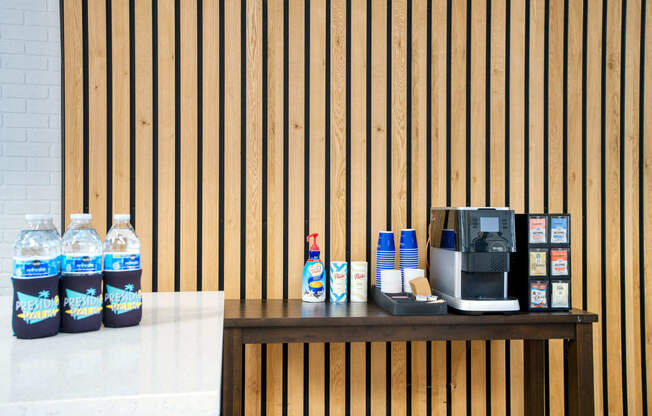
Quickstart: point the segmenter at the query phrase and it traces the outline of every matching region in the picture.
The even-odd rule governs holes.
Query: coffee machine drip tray
[[[433,288],[432,293],[447,301],[449,306],[463,313],[479,314],[482,313],[500,313],[519,312],[519,301],[515,298],[489,299],[467,299],[455,297]]]

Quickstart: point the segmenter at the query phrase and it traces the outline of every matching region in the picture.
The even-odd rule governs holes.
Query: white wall
[[[12,246],[18,231],[24,224],[23,214],[28,213],[49,213],[54,215],[56,225],[60,228],[61,191],[60,84],[61,74],[59,20],[59,0],[0,0],[0,295],[12,285],[10,281]]]

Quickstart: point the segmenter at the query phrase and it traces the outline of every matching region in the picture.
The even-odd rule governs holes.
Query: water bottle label
[[[88,274],[102,271],[102,256],[73,256],[63,255],[61,262],[62,272],[68,274]]]
[[[13,259],[13,276],[19,278],[45,277],[57,275],[59,272],[59,266],[58,257],[53,258],[37,259]]]
[[[116,253],[112,254],[104,254],[104,269],[108,271],[114,271],[137,270],[141,269],[140,258],[140,254],[119,254]]]

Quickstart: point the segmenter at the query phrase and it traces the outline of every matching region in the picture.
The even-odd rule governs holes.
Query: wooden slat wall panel
[[[135,204],[138,214],[136,218],[137,234],[142,241],[152,241],[153,235],[153,203],[152,199],[153,193],[153,111],[152,106],[153,82],[151,77],[153,64],[152,47],[152,12],[151,3],[143,2],[136,2],[134,6],[134,20],[140,22],[135,27],[135,83],[136,87],[135,108],[135,121],[136,159],[135,163],[136,187],[136,197]],[[152,291],[152,244],[146,244],[141,247],[142,285],[143,290]],[[98,113],[105,114],[101,109]]]
[[[431,197],[430,206],[445,206],[447,178],[446,171],[447,164],[446,133],[446,119],[448,112],[446,97],[447,71],[446,63],[447,59],[447,0],[432,0],[431,23],[432,38],[431,51],[432,60],[431,67],[431,85],[429,85],[431,93],[431,152],[429,156],[431,161]],[[450,403],[447,398],[447,369],[446,342],[440,341],[431,342],[431,398],[430,396],[432,414],[445,414]]]
[[[62,210],[64,217],[62,224],[62,229],[70,223],[69,217],[70,213],[78,213],[83,211],[83,195],[81,191],[84,186],[83,177],[83,115],[84,107],[82,97],[83,88],[82,29],[82,2],[78,1],[68,1],[63,4],[63,18],[62,27],[65,45],[63,50],[64,72],[63,100],[65,108],[63,122],[63,148],[65,152],[64,165],[64,180],[63,185],[66,190],[74,189],[78,192],[65,192]]]
[[[306,244],[305,224],[308,214],[305,210],[305,162],[305,147],[307,140],[307,115],[305,110],[306,96],[300,92],[305,91],[307,83],[305,76],[305,63],[308,58],[304,48],[307,37],[305,22],[305,3],[300,0],[289,0],[289,71],[288,88],[292,93],[293,99],[289,101],[289,179],[288,197],[289,201],[288,217],[288,271],[300,271],[303,267]],[[288,414],[293,415],[303,414],[304,380],[304,344],[288,344],[288,381],[287,390]],[[290,298],[300,298],[302,281],[294,272],[291,279],[288,275],[288,293]]]
[[[391,179],[391,228],[394,232],[395,244],[397,253],[395,266],[399,267],[400,230],[406,228],[407,167],[406,154],[406,92],[408,88],[406,83],[407,31],[406,23],[407,7],[407,0],[391,0],[391,51],[387,51],[391,56],[391,77],[391,111],[386,116],[391,119],[391,146],[388,150],[391,155],[391,169],[388,173]],[[406,368],[408,364],[406,360],[406,342],[391,342],[391,415],[403,415],[406,411]]]
[[[602,197],[601,176],[601,97],[602,93],[601,74],[602,38],[602,0],[597,0],[588,7],[587,14],[587,37],[585,54],[587,73],[585,82],[586,86],[586,176],[592,180],[586,180],[585,187],[587,212],[586,217],[587,228],[586,233],[586,253],[592,261],[587,260],[586,264],[587,282],[587,309],[601,313],[601,318],[593,328],[594,340],[594,391],[596,399],[596,409],[603,409],[603,359],[603,331],[604,319],[602,313],[602,274],[601,229],[603,221],[601,202]]]
[[[310,54],[305,58],[309,60],[310,70],[309,77],[311,81],[305,86],[309,93],[309,102],[310,110],[309,119],[310,151],[308,156],[310,182],[309,187],[309,229],[311,233],[316,232],[321,237],[319,244],[322,251],[322,261],[327,262],[325,249],[327,245],[325,231],[326,202],[325,198],[326,176],[331,172],[326,172],[325,161],[326,146],[325,142],[326,128],[325,102],[326,98],[326,55],[331,51],[326,51],[326,0],[310,1],[310,33]],[[322,342],[309,345],[309,366],[308,370],[309,406],[310,414],[323,415],[325,411],[325,346]],[[329,264],[324,264],[327,269]]]
[[[510,206],[517,213],[523,213],[525,209],[525,182],[529,179],[525,176],[524,143],[525,121],[524,117],[525,99],[525,80],[526,76],[524,64],[526,51],[525,36],[526,17],[525,12],[525,0],[515,0],[510,3],[508,16],[509,22],[509,89],[509,156],[509,170],[508,175],[509,193],[506,197],[506,205]],[[507,341],[509,366],[510,365],[508,377],[509,393],[508,397],[511,414],[524,414],[523,389],[524,382],[523,363],[523,341]]]
[[[245,194],[240,202],[245,203],[244,214],[241,218],[246,235],[242,235],[245,252],[240,254],[247,257],[244,273],[239,275],[246,282],[246,299],[260,299],[262,295],[262,266],[260,253],[262,249],[262,126],[262,54],[262,0],[247,0],[245,12],[246,16],[245,40],[246,46],[242,51],[245,55],[246,75],[246,95],[242,106],[246,114],[246,127],[242,126],[246,136],[246,152],[241,152],[241,157],[245,159],[244,177],[240,180],[245,182]],[[245,414],[257,415],[261,410],[262,377],[261,370],[261,345],[247,345],[245,349]],[[255,257],[244,253],[259,253]]]
[[[267,136],[267,178],[267,242],[267,299],[283,299],[284,227],[284,197],[287,191],[284,187],[284,138],[287,133],[284,123],[283,90],[284,77],[284,31],[285,27],[283,2],[263,3],[263,7],[267,7],[268,19],[276,24],[267,25],[268,47],[267,115],[268,119]],[[283,411],[283,345],[271,344],[267,348],[266,365],[267,363],[266,384],[267,403],[263,403],[269,415],[281,415]]]
[[[411,69],[408,73],[411,77],[411,83],[408,87],[408,99],[411,105],[411,129],[407,136],[411,146],[410,158],[407,167],[411,174],[410,192],[411,204],[410,221],[407,226],[416,230],[418,241],[427,241],[427,225],[429,221],[429,212],[427,206],[426,195],[427,179],[429,175],[427,163],[427,123],[428,117],[427,95],[428,69],[427,65],[428,39],[428,6],[427,2],[408,2],[408,7],[411,7],[411,25],[408,21],[408,29],[411,33]],[[427,342],[411,342],[411,363],[409,363],[411,372],[411,411],[413,415],[426,414],[427,410],[427,387],[429,383],[427,377]],[[419,253],[419,267],[425,269],[425,249]]]
[[[325,52],[330,55],[331,70],[330,83],[330,115],[325,116],[330,118],[330,149],[325,150],[330,153],[330,172],[325,173],[330,176],[330,234],[325,237],[329,240],[323,244],[330,244],[330,261],[346,261],[347,257],[346,252],[346,206],[347,170],[346,159],[348,150],[346,146],[346,58],[347,42],[346,19],[347,9],[345,0],[331,0],[330,7],[331,49]],[[344,415],[346,410],[346,388],[345,343],[330,343],[329,392],[329,413],[333,415]],[[328,269],[331,265],[325,265]]]
[[[376,256],[379,231],[388,230],[388,223],[392,219],[387,217],[386,203],[387,199],[387,120],[389,116],[387,112],[387,53],[387,37],[388,17],[386,4],[371,1],[371,60],[372,74],[371,109],[371,145],[371,220],[371,256],[368,274],[371,284],[375,284],[376,272]],[[387,351],[385,343],[373,342],[371,346],[370,404],[371,413],[375,415],[386,415],[386,403],[389,399],[386,394],[386,357]]]
[[[564,0],[551,0],[547,6],[548,22],[547,34],[548,52],[547,78],[548,86],[548,102],[543,104],[547,110],[547,137],[544,133],[544,139],[548,145],[547,161],[548,165],[547,171],[548,193],[544,194],[545,204],[549,213],[568,212],[564,208],[564,171],[563,158],[564,154],[563,127],[563,101],[564,91],[563,87],[564,53]],[[564,342],[560,340],[550,340],[549,345],[549,379],[559,381],[549,384],[549,392],[550,414],[564,415],[564,401],[554,399],[564,396]],[[573,275],[573,279],[581,279],[580,275]],[[579,219],[582,215],[573,218]]]
[[[204,104],[202,108],[202,185],[201,189],[202,195],[201,218],[202,222],[201,237],[202,256],[201,260],[202,280],[202,290],[219,290],[219,239],[215,238],[219,233],[219,212],[218,208],[220,191],[219,176],[220,147],[219,128],[219,114],[221,110],[219,106],[220,87],[219,82],[220,77],[219,56],[220,37],[219,24],[219,6],[217,2],[210,0],[202,0],[202,77],[202,99]]]
[[[197,258],[196,254],[197,248],[197,142],[197,48],[197,0],[189,0],[188,7],[180,8],[180,56],[177,57],[183,70],[180,75],[180,147],[180,172],[177,178],[178,182],[180,177],[180,198],[183,202],[180,207],[180,257],[179,261],[180,275],[180,291],[196,291]]]
[[[449,180],[450,198],[447,202],[451,206],[465,206],[471,202],[467,200],[466,189],[466,160],[467,152],[466,139],[466,69],[467,43],[466,39],[467,15],[467,4],[462,1],[453,1],[451,16],[450,65],[450,113],[450,176]],[[460,415],[466,414],[467,406],[466,368],[467,364],[467,341],[451,341],[451,348],[451,404],[453,415]]]
[[[507,173],[506,168],[506,136],[506,61],[506,31],[507,9],[505,3],[493,1],[491,5],[491,10],[487,10],[487,18],[491,23],[490,60],[490,115],[490,149],[490,177],[486,179],[490,185],[489,206],[506,206],[506,194],[505,189]],[[506,370],[505,341],[491,341],[487,358],[490,362],[490,378],[487,382],[491,392],[491,414],[505,414],[507,409],[506,390]]]
[[[245,53],[241,49],[241,13],[245,13],[237,2],[225,1],[224,5],[225,37],[224,44],[229,46],[224,49],[224,90],[224,118],[225,122],[224,131],[224,176],[224,234],[224,289],[226,298],[234,298],[245,297],[241,290],[240,267],[241,243],[241,234],[240,225],[245,219],[241,217],[241,199],[247,196],[241,194],[241,181],[247,179],[241,177],[241,129],[247,129],[241,123],[241,80],[246,77],[241,74],[241,55]],[[238,279],[226,278],[226,276],[238,276]]]
[[[126,121],[130,119],[130,53],[129,0],[117,0],[111,2],[112,42],[112,48],[110,52],[112,56],[112,85],[107,86],[112,90],[112,179],[112,213],[130,213],[130,152],[126,150],[130,148],[130,123]]]
[[[365,2],[359,1],[350,3],[350,38],[351,42],[350,47],[351,70],[350,77],[350,94],[351,124],[350,128],[351,164],[351,187],[350,191],[351,199],[350,203],[351,215],[351,233],[350,237],[351,247],[350,257],[351,261],[370,261],[366,258],[369,243],[366,238],[366,224],[371,207],[367,206],[366,193],[371,181],[366,174],[368,168],[366,155],[368,142],[367,131],[367,66],[371,63],[367,62],[367,25],[371,23],[367,21],[368,10]],[[366,351],[367,345],[363,343],[351,343],[350,372],[350,406],[351,414],[356,415],[364,414],[366,410],[366,395],[369,387],[363,381],[366,377]]]
[[[573,304],[602,314],[594,332],[596,410],[612,413],[644,414],[651,399],[652,303],[649,297],[649,238],[650,153],[644,133],[652,130],[650,111],[652,78],[650,9],[644,0],[576,1],[553,0],[471,1],[440,0],[342,1],[248,0],[134,1],[63,1],[64,215],[88,210],[103,237],[114,212],[131,212],[143,244],[144,290],[224,290],[228,298],[299,298],[307,232],[319,232],[323,260],[368,260],[370,281],[375,279],[375,249],[379,230],[394,229],[397,247],[401,228],[416,228],[421,247],[425,247],[428,207],[443,205],[508,205],[518,212],[567,211],[572,214]],[[245,363],[245,409],[248,414],[346,413],[443,414],[523,413],[523,341],[448,343],[296,344],[247,347]],[[566,407],[563,342],[549,342],[549,414],[563,414]],[[425,267],[424,249],[418,260]]]
[[[175,64],[176,60],[175,51],[175,21],[174,4],[170,2],[161,2],[157,5],[158,69],[158,144],[157,148],[158,162],[158,189],[167,191],[158,193],[158,241],[156,242],[158,251],[157,279],[159,291],[170,291],[175,290],[175,238],[176,234],[174,223],[176,214],[174,193],[176,168],[175,163]]]
[[[604,154],[605,162],[603,168],[605,202],[603,216],[605,223],[605,251],[606,283],[603,301],[606,305],[606,313],[603,320],[609,334],[621,334],[621,311],[620,298],[621,294],[620,265],[621,248],[620,243],[621,234],[620,225],[620,200],[611,196],[620,194],[620,158],[621,146],[620,137],[621,97],[620,92],[621,70],[620,64],[621,54],[621,32],[622,0],[607,1],[607,11],[606,68],[602,68],[606,75],[605,121]],[[620,336],[608,336],[605,340],[607,356],[604,364],[607,370],[605,383],[607,384],[607,409],[609,413],[617,413],[623,409],[622,372],[622,345]]]
[[[89,159],[88,194],[89,192],[88,209],[93,214],[92,223],[101,238],[104,239],[107,229],[107,154],[107,112],[105,111],[107,102],[107,53],[106,30],[106,5],[100,2],[88,2],[88,33],[89,65],[88,70],[89,86],[88,90],[89,98],[89,147],[88,151]],[[143,290],[146,286],[147,278],[143,278]]]
[[[469,9],[471,29],[471,48],[468,54],[470,69],[471,81],[470,100],[468,112],[470,119],[470,148],[466,150],[470,155],[467,163],[470,163],[470,177],[466,179],[470,182],[470,206],[486,206],[486,200],[486,79],[486,34],[487,4],[482,2],[472,2],[471,11]],[[471,359],[470,363],[471,377],[467,382],[471,384],[471,397],[466,399],[471,401],[471,410],[473,415],[486,415],[486,391],[487,387],[486,370],[486,341],[471,341]]]
[[[652,216],[649,208],[652,204],[652,147],[649,143],[648,135],[652,130],[652,112],[645,111],[643,123],[644,139],[640,142],[645,144],[644,149],[641,149],[640,156],[643,160],[643,185],[639,197],[643,199],[644,212],[639,213],[644,220],[639,231],[644,237],[644,251],[640,254],[644,257],[643,270],[644,276],[641,276],[641,283],[645,290],[644,299],[640,299],[644,306],[644,312],[645,326],[643,335],[644,339],[646,359],[643,364],[647,370],[646,374],[643,378],[647,381],[647,391],[643,391],[643,398],[647,400],[648,407],[652,402],[652,346],[649,341],[652,337],[652,293],[649,289],[652,285],[652,233],[648,232],[652,229]],[[652,53],[648,48],[652,43],[652,28],[646,23],[644,38],[646,47],[644,52],[645,56],[643,60],[645,66],[642,70],[644,74],[645,94],[643,108],[652,108]],[[652,7],[646,7],[645,16],[641,16],[647,22],[652,22]]]

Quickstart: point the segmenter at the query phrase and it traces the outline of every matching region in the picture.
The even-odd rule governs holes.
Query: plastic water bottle
[[[141,270],[140,255],[140,242],[130,222],[130,214],[114,214],[114,222],[105,239],[104,246],[104,269],[107,271],[118,271]]]
[[[71,223],[64,233],[62,240],[62,252],[61,269],[63,275],[88,275],[102,272],[102,243],[97,233],[91,224],[91,214],[84,214],[71,214]]]
[[[21,231],[14,245],[13,270],[13,278],[38,278],[59,275],[60,269],[61,239],[55,226],[51,215],[24,215],[28,225],[27,229]]]

